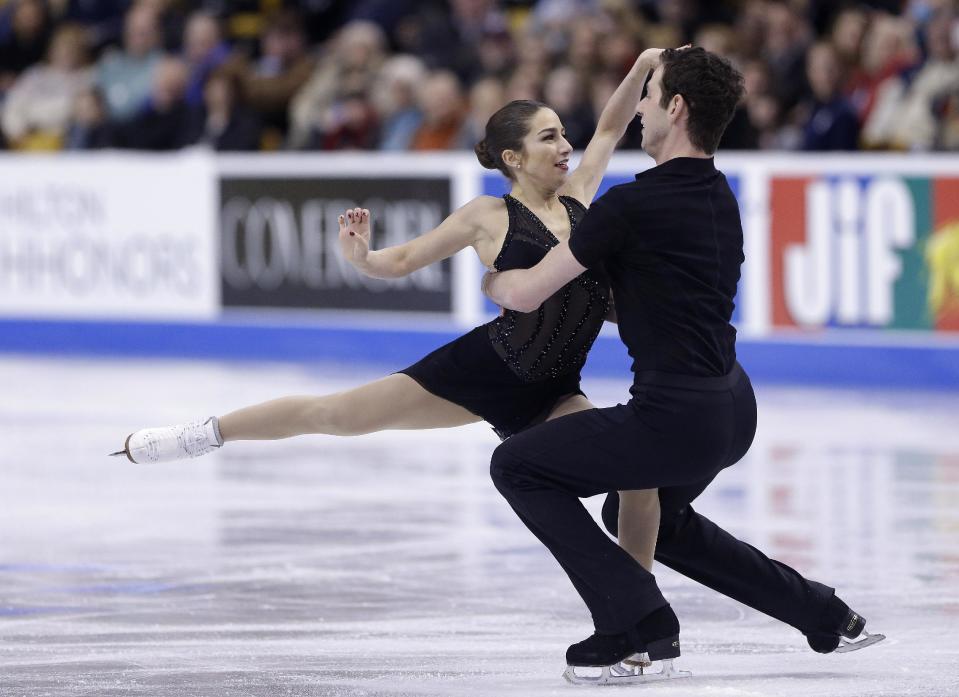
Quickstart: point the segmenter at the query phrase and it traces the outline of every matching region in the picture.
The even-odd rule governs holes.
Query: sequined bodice
[[[588,270],[561,288],[533,312],[525,313],[509,310],[488,325],[488,335],[496,351],[516,375],[529,382],[565,375],[580,370],[609,310],[609,293],[607,281],[597,272]],[[535,266],[559,241],[537,216],[518,200],[508,194],[504,196],[509,216],[509,225],[503,246],[493,265],[497,271]],[[576,199],[560,196],[574,229],[587,210]]]

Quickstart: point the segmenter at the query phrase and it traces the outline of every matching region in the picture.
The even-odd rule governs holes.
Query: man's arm
[[[539,263],[528,269],[518,269],[486,274],[483,279],[483,292],[494,302],[503,307],[522,312],[530,312],[537,309],[542,303],[564,285],[584,272],[586,268],[579,263],[570,251],[568,243],[564,241],[549,251]]]
[[[517,269],[495,273],[489,273],[484,276],[482,288],[484,293],[500,306],[523,312],[533,312],[548,298],[567,283],[581,274],[588,268],[596,266],[611,256],[617,254],[624,244],[628,228],[617,208],[623,204],[623,196],[619,191],[619,187],[614,187],[597,200],[588,210],[569,239],[552,248],[538,264],[528,269]]]

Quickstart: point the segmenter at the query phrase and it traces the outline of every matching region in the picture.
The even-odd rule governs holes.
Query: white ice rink
[[[449,431],[387,433],[352,439],[309,437],[282,442],[233,444],[211,457],[182,464],[144,467],[106,456],[130,430],[215,413],[283,394],[333,391],[378,375],[345,368],[173,362],[0,358],[0,696],[7,697],[58,695],[249,696],[577,695],[590,692],[713,697],[959,696],[959,395],[824,391],[757,385],[761,417],[756,442],[745,460],[721,474],[696,507],[732,532],[832,586],[888,640],[863,652],[822,656],[809,651],[801,634],[658,566],[657,579],[682,621],[683,656],[676,665],[695,674],[686,681],[618,688],[575,687],[562,681],[565,647],[591,633],[588,615],[565,576],[498,495],[488,479],[488,457],[498,441],[483,424]],[[584,387],[598,405],[624,400],[626,382],[589,382]]]

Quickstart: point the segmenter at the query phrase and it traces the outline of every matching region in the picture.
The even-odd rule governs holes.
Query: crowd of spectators
[[[488,116],[510,99],[542,99],[559,113],[574,148],[585,147],[605,102],[641,51],[648,46],[699,45],[729,58],[745,75],[746,95],[720,146],[729,149],[831,150],[938,150],[959,148],[959,23],[956,0],[325,0],[197,0],[0,0],[0,149],[27,150],[122,148],[169,150],[202,143],[218,150],[468,150],[481,137]],[[622,148],[639,147],[639,120],[627,131]]]

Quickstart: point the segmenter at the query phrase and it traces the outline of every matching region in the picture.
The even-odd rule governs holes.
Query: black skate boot
[[[833,596],[830,600],[824,613],[821,624],[823,631],[806,634],[807,642],[814,651],[821,653],[842,653],[860,649],[877,643],[886,637],[881,634],[871,634],[865,630],[866,619],[852,610],[839,597]]]
[[[642,682],[689,676],[688,672],[674,670],[672,659],[680,656],[679,621],[670,606],[666,605],[647,616],[632,629],[626,633],[611,635],[595,633],[587,639],[569,647],[566,656],[568,665],[563,677],[575,684],[612,684]],[[598,677],[575,673],[575,667],[588,667],[601,668]],[[643,668],[658,660],[664,662],[660,673],[645,673]]]

